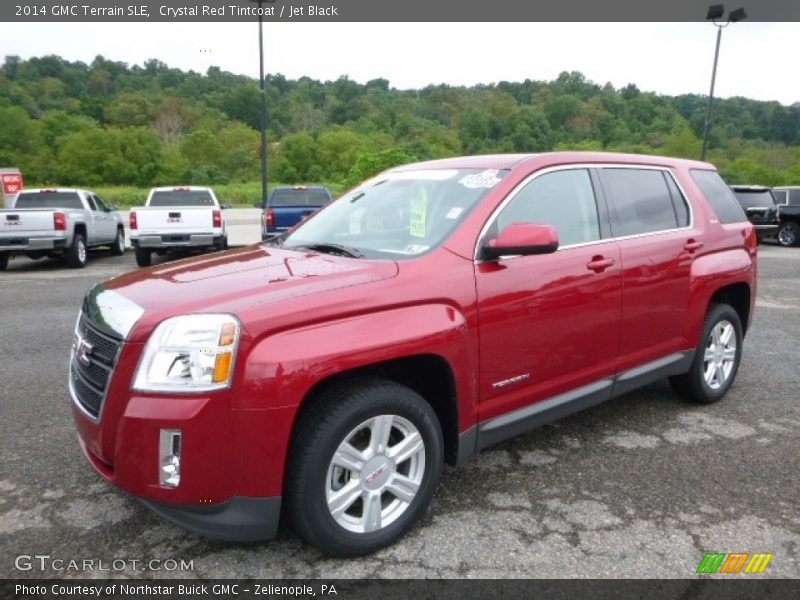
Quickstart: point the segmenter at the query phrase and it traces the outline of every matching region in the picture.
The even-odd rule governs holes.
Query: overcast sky
[[[266,72],[283,74],[289,78],[305,76],[330,81],[345,75],[360,83],[383,77],[395,88],[406,89],[441,83],[457,85],[489,84],[501,81],[552,80],[562,71],[580,71],[590,80],[601,85],[609,82],[617,88],[633,82],[642,90],[671,95],[687,93],[707,94],[709,89],[716,29],[711,23],[445,23],[268,23],[264,24]],[[0,55],[41,56],[55,53],[70,61],[91,62],[96,55],[134,65],[153,57],[173,67],[205,73],[211,65],[236,73],[258,77],[258,27],[256,23],[7,23],[0,40]],[[723,32],[715,97],[741,96],[761,100],[776,100],[788,106],[800,101],[800,80],[795,69],[800,55],[800,23],[758,23],[745,21],[728,26]]]

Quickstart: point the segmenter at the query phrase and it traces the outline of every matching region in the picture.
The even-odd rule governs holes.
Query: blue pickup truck
[[[263,205],[262,222],[262,239],[281,233],[293,227],[302,220],[315,212],[333,200],[329,189],[323,186],[278,186],[273,189]]]

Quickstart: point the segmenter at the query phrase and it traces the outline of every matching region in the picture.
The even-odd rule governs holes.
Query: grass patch
[[[254,182],[223,184],[211,186],[221,203],[230,202],[234,208],[250,208],[261,205],[261,181]],[[108,205],[115,205],[120,209],[125,209],[137,206],[143,206],[151,188],[142,188],[130,186],[100,186],[93,189]],[[321,183],[329,188],[335,198],[345,190],[341,184],[331,183]],[[274,186],[285,184],[276,183],[267,185],[270,192]]]

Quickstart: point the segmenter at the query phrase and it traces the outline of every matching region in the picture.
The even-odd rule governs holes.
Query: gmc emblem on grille
[[[75,355],[79,362],[80,362],[85,366],[90,366],[91,362],[89,356],[93,350],[93,346],[89,343],[81,336],[77,334],[77,338],[75,344]]]

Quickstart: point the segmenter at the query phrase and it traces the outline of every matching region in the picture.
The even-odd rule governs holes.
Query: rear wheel
[[[786,222],[781,225],[777,234],[777,240],[780,245],[788,247],[798,245],[800,242],[800,225],[794,222]]]
[[[125,250],[124,232],[122,228],[119,228],[115,239],[111,246],[111,251],[112,255],[118,256],[123,254]]]
[[[741,323],[737,312],[728,304],[712,304],[706,318],[702,334],[690,370],[685,374],[671,377],[670,382],[674,390],[685,399],[695,403],[708,404],[718,401],[723,397],[731,386],[736,376],[741,358],[743,338]]]
[[[225,236],[215,243],[215,246],[217,250],[223,251],[228,249],[228,239],[226,234]]]
[[[86,266],[87,258],[87,251],[84,236],[77,232],[74,237],[73,242],[67,254],[67,261],[69,266],[73,268],[82,268]]]
[[[152,251],[149,249],[144,249],[139,247],[135,247],[134,250],[136,262],[139,267],[146,267],[152,265]]]
[[[6,270],[8,265],[9,259],[9,255],[6,253],[0,253],[0,271],[2,271]]]
[[[428,507],[441,475],[443,460],[442,434],[436,415],[428,403],[411,389],[390,381],[370,379],[356,381],[330,389],[303,413],[295,433],[287,472],[286,495],[290,520],[296,531],[307,541],[315,545],[328,555],[344,557],[368,554],[394,542],[412,528]]]

